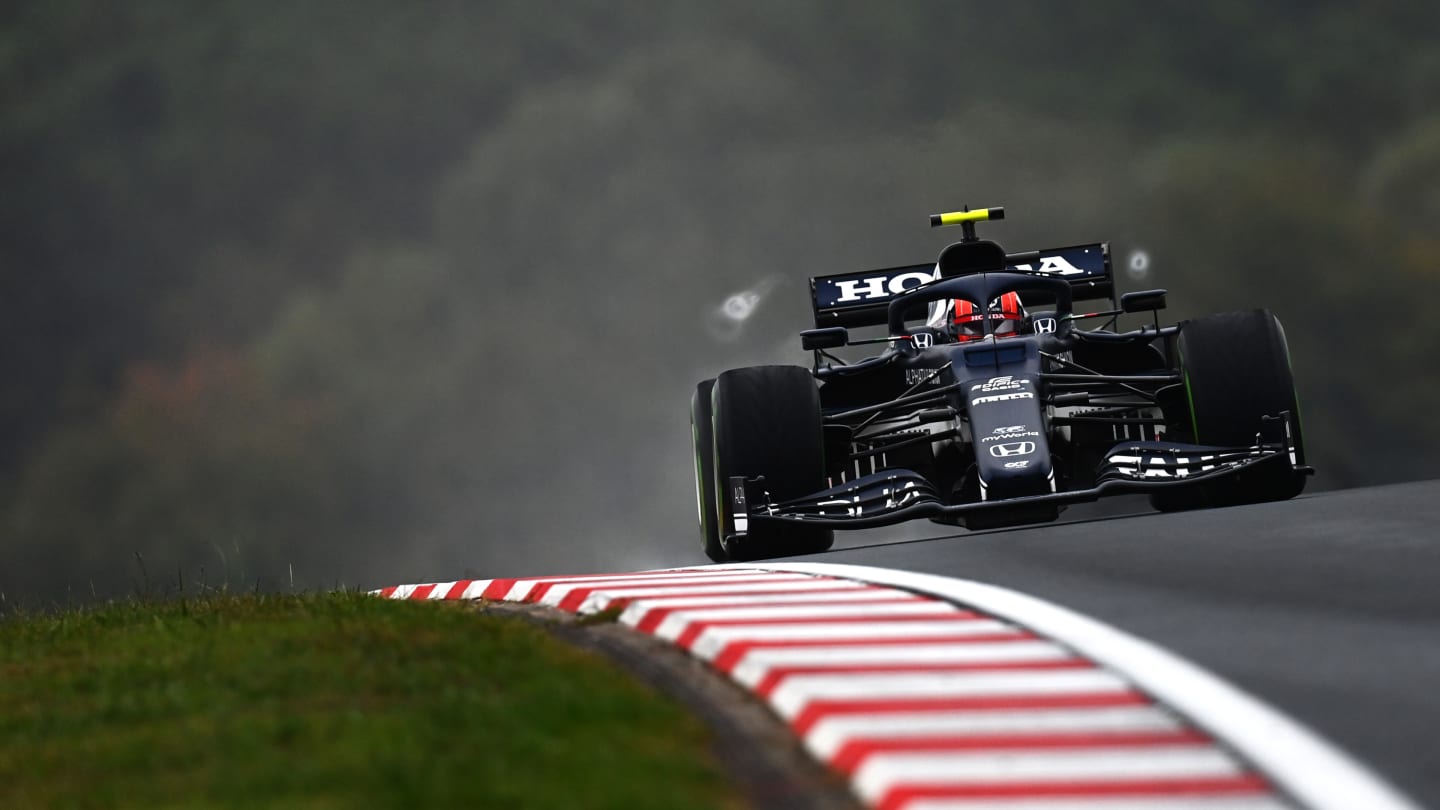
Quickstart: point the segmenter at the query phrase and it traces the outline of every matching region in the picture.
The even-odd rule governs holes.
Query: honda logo
[[[833,285],[840,293],[835,304],[842,304],[866,300],[881,299],[900,294],[912,288],[936,279],[937,275],[932,272],[920,272],[912,271],[889,276],[880,276],[854,280],[833,281]]]
[[[998,444],[990,447],[990,454],[997,458],[1003,458],[1028,455],[1036,451],[1036,446],[1035,442],[1024,441],[1020,442]]]
[[[1021,264],[1013,265],[1014,269],[1021,272],[1065,276],[1085,274],[1084,270],[1076,267],[1062,256],[1045,256],[1040,258],[1039,267],[1035,268],[1030,264]]]
[[[932,348],[934,341],[934,336],[929,333],[918,333],[911,336],[915,348],[922,350]]]

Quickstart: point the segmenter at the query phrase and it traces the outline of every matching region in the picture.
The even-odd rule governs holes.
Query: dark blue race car
[[[800,333],[804,349],[814,352],[813,367],[763,366],[730,370],[698,385],[691,407],[701,536],[706,554],[715,561],[748,560],[824,551],[832,545],[834,529],[878,527],[918,518],[975,529],[1055,520],[1065,505],[1120,493],[1149,493],[1152,505],[1164,511],[1287,499],[1302,491],[1308,473],[1284,329],[1267,309],[1232,312],[1161,326],[1155,313],[1166,305],[1164,289],[1117,294],[1107,243],[1008,254],[999,244],[976,236],[976,222],[1003,218],[1003,207],[932,215],[932,225],[960,225],[963,238],[943,249],[936,262],[811,278],[815,328]],[[880,354],[851,363],[830,351],[858,345],[884,346]],[[1130,332],[1115,329],[1124,313],[1151,313],[1150,322]],[[1076,313],[1075,302],[1105,300],[1102,311]],[[850,330],[885,327],[876,338],[856,338]]]

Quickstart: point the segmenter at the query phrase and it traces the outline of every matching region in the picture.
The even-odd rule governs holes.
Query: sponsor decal
[[[1017,439],[1038,437],[1042,434],[1037,431],[1027,430],[1027,426],[1023,425],[1001,427],[995,429],[990,436],[983,437],[980,442],[985,443]]]
[[[1058,324],[1056,318],[1036,318],[1033,322],[1033,331],[1037,334],[1051,334],[1057,331]]]
[[[1037,446],[1034,442],[1026,441],[1017,442],[993,445],[989,448],[989,452],[993,457],[1000,458],[1029,455],[1035,452]]]
[[[1217,457],[1213,455],[1188,456],[1165,456],[1161,455],[1147,456],[1117,456],[1108,459],[1118,472],[1137,478],[1184,478],[1193,473],[1201,473],[1214,470],[1221,466],[1235,466],[1235,462],[1223,462],[1215,463]],[[1167,464],[1179,465],[1174,469],[1167,468]]]
[[[981,391],[987,393],[1004,390],[1016,390],[1031,383],[1027,380],[1014,380],[1012,376],[1007,375],[992,378],[986,382],[973,385],[970,390],[972,391]]]
[[[939,372],[939,368],[921,368],[917,369],[905,369],[905,378],[907,385],[913,386],[919,384],[923,381],[933,385],[939,385],[941,381]]]
[[[730,495],[732,516],[731,521],[735,532],[741,534],[748,532],[748,515],[749,509],[744,484],[744,479],[740,477],[730,477]]]
[[[886,496],[885,510],[901,507],[921,496],[916,484],[913,480],[898,490],[887,488],[883,490]]]
[[[972,405],[977,405],[995,402],[1025,399],[1034,399],[1035,395],[1030,392],[1018,392],[1014,393],[1000,394],[978,397],[972,401]]]
[[[913,344],[917,349],[930,349],[934,344],[934,336],[929,333],[918,333],[911,336]]]
[[[912,502],[920,499],[921,494],[915,482],[911,481],[898,488],[886,487],[882,489],[882,493],[885,497],[884,505],[875,511],[882,512],[900,508]],[[820,509],[820,516],[828,516],[825,507],[839,507],[847,517],[861,517],[864,513],[864,507],[858,495],[849,500],[839,499],[823,501],[816,504]]]
[[[1019,461],[1014,461],[1006,463],[1002,466],[1007,469],[1023,469],[1029,466],[1030,460],[1021,460]]]
[[[1076,267],[1062,256],[1044,256],[1040,258],[1038,268],[1028,264],[1020,264],[1012,266],[1017,270],[1022,272],[1064,276],[1079,275],[1085,275],[1086,271]]]
[[[835,281],[834,286],[840,291],[840,295],[836,300],[837,304],[851,303],[859,301],[888,298],[933,280],[935,276],[933,272],[915,272],[911,271],[893,276],[879,276],[855,280]]]
[[[853,498],[853,502],[842,499],[836,499],[819,502],[817,505],[820,509],[819,513],[821,517],[829,516],[825,508],[828,507],[841,507],[846,515],[850,517],[858,517],[862,515],[864,507],[860,505],[858,496]]]

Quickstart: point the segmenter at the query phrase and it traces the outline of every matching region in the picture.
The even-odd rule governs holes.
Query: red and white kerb
[[[785,721],[815,757],[846,776],[860,799],[881,810],[1181,810],[1267,810],[1319,806],[1282,791],[1241,756],[1119,673],[1032,629],[926,593],[839,576],[736,566],[621,574],[461,581],[386,588],[376,593],[394,599],[487,599],[537,603],[583,614],[623,606],[620,622],[686,649],[753,692]]]

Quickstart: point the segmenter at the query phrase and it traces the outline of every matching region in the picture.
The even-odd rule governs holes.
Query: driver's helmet
[[[958,299],[953,301],[952,331],[958,341],[963,342],[977,340],[984,336],[984,322],[988,319],[991,324],[991,333],[1000,339],[1020,334],[1027,314],[1016,292],[1007,292],[992,301],[986,313],[981,313],[975,305],[968,300]]]

